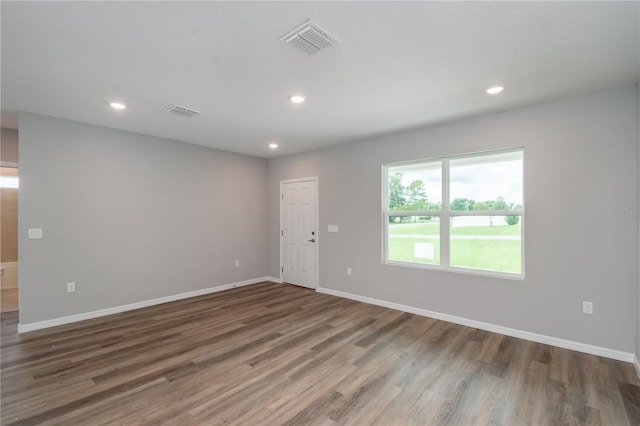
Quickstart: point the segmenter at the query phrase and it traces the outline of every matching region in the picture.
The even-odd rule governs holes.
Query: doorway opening
[[[19,306],[18,299],[18,198],[18,164],[2,162],[0,166],[0,278],[0,313],[17,311]]]

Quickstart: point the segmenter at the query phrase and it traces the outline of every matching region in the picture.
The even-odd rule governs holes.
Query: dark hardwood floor
[[[264,283],[18,336],[16,313],[2,314],[1,387],[1,424],[126,425],[213,425],[230,423],[240,425],[367,425],[447,425],[537,425],[594,424],[617,425],[640,425],[640,385],[631,364],[583,354],[326,295],[287,285]]]

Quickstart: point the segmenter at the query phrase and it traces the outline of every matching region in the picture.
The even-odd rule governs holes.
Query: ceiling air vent
[[[177,105],[174,104],[169,106],[162,110],[165,112],[170,113],[171,113],[185,117],[191,117],[200,113],[199,111],[189,108]]]
[[[329,34],[316,23],[310,20],[287,34],[281,40],[295,47],[309,55],[313,55],[321,50],[334,44],[339,43],[337,39]]]

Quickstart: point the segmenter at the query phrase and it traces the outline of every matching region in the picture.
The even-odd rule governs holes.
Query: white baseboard
[[[635,354],[538,334],[442,313],[381,300],[326,288],[318,287],[317,292],[358,301],[453,323],[518,338],[603,357],[632,363],[640,379],[640,362]],[[267,276],[258,278],[194,291],[124,305],[27,324],[18,324],[18,332],[23,333],[105,316],[179,300],[208,294],[268,281],[278,283],[282,282],[280,278]]]
[[[465,318],[395,303],[354,294],[331,289],[319,287],[316,291],[322,293],[384,307],[453,323],[518,338],[576,351],[590,354],[627,362],[635,362],[636,370],[640,373],[640,366],[634,354],[611,349],[543,335],[473,320]]]
[[[259,283],[267,281],[272,281],[272,277],[262,277],[258,278],[194,291],[193,291],[124,305],[73,315],[48,320],[25,324],[18,324],[18,333],[23,333],[52,327],[100,317],[142,308],[184,299],[208,294]]]

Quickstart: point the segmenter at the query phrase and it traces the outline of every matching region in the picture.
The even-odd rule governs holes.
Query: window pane
[[[411,212],[428,211],[439,211],[442,207],[442,182],[441,161],[437,161],[427,163],[403,165],[388,167],[387,174],[387,179],[388,207],[390,212],[397,211]]]
[[[458,216],[451,218],[450,237],[450,266],[511,273],[521,273],[521,216]]]
[[[413,262],[436,265],[440,264],[440,221],[438,216],[390,216],[388,227],[388,260],[406,262]]]
[[[485,210],[515,210],[522,209],[523,203],[523,162],[522,151],[515,151],[452,159],[450,162],[450,209],[456,211]]]

